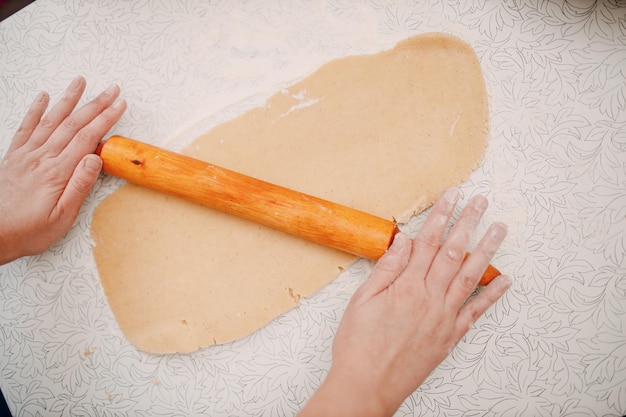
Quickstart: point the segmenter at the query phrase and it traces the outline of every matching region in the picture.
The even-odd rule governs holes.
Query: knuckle
[[[474,249],[473,253],[477,254],[482,258],[486,260],[488,260],[492,259],[495,254],[496,250],[497,249],[488,245],[482,245]]]
[[[460,273],[458,279],[458,280],[463,291],[464,291],[469,294],[470,293],[475,289],[477,284],[476,285],[477,280],[476,277],[470,274],[464,273]]]
[[[112,112],[109,109],[105,109],[100,115],[101,121],[103,125],[108,126],[112,126],[117,120]]]
[[[36,171],[41,165],[41,160],[37,158],[33,160],[28,164],[31,172]]]
[[[382,258],[376,264],[373,270],[373,275],[374,273],[379,274],[390,274],[395,272],[397,268],[395,268],[393,262],[387,258]]]
[[[76,141],[82,144],[88,144],[92,142],[93,136],[88,130],[85,129],[81,129],[83,130],[78,131],[74,138]]]
[[[416,238],[417,241],[424,246],[431,248],[439,248],[441,243],[441,238],[438,234],[433,231],[421,231]]]
[[[25,124],[26,123],[21,123],[18,128],[16,132],[16,135],[22,134],[27,132],[30,131],[30,127]]]
[[[67,180],[71,174],[71,169],[59,163],[53,158],[43,158],[32,161],[31,167],[36,167],[40,172],[41,181],[48,186],[57,187],[63,187]]]
[[[47,117],[44,117],[40,120],[39,124],[42,128],[49,129],[53,128],[55,124],[54,120],[53,120],[49,117],[45,116]]]
[[[468,325],[468,330],[474,322],[476,322],[481,315],[482,313],[481,311],[475,303],[469,303],[464,307],[466,315],[469,316]]]
[[[75,178],[75,179],[72,183],[74,188],[77,193],[82,194],[86,194],[90,191],[91,187],[91,182],[87,179],[81,176],[79,176]]]
[[[71,131],[77,130],[79,128],[79,124],[75,117],[71,116],[66,118],[63,122],[63,127]]]
[[[463,260],[464,256],[464,252],[452,247],[449,247],[445,249],[444,254],[447,260],[451,261],[452,262],[460,262]]]
[[[41,178],[43,183],[50,185],[59,183],[59,182],[63,180],[61,179],[62,175],[55,169],[51,168],[47,168],[43,174]]]

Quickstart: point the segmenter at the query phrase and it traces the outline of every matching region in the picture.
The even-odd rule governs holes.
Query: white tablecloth
[[[492,206],[480,230],[496,218],[509,224],[509,236],[493,263],[514,277],[515,285],[472,329],[454,352],[402,406],[397,415],[486,416],[621,415],[626,412],[626,1],[589,2],[556,0],[390,1],[195,1],[143,0],[131,1],[39,0],[0,24],[0,155],[4,153],[27,107],[39,90],[47,90],[55,101],[75,74],[88,78],[87,99],[115,81],[130,107],[113,132],[174,148],[191,135],[186,129],[199,123],[205,129],[260,103],[272,93],[337,57],[381,51],[414,34],[437,31],[455,34],[473,45],[481,61],[490,99],[490,134],[486,159],[462,187],[464,202],[474,193],[486,193]],[[191,354],[156,356],[137,351],[120,333],[101,287],[91,251],[89,227],[94,207],[123,182],[103,176],[85,203],[75,227],[48,252],[0,267],[0,387],[15,415],[130,415],[137,416],[248,415],[281,416],[295,414],[321,383],[330,365],[332,339],[348,298],[371,269],[371,263],[361,260],[326,288],[248,338]],[[414,234],[422,220],[422,215],[407,227]]]

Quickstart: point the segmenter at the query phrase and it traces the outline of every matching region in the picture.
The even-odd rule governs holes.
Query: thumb
[[[100,157],[94,154],[88,154],[82,158],[69,179],[68,183],[59,199],[58,206],[63,219],[58,219],[64,222],[73,223],[79,211],[82,204],[99,176],[102,166],[102,161]]]
[[[374,296],[384,290],[395,281],[404,270],[410,257],[412,249],[412,240],[403,233],[396,233],[392,244],[385,254],[381,257],[375,266],[372,273],[366,282],[362,285],[362,290],[370,296]]]

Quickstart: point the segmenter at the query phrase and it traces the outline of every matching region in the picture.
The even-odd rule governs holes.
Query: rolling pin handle
[[[96,149],[94,153],[99,156],[101,156],[101,154],[104,143],[102,140],[101,142],[99,142]]]
[[[494,279],[502,273],[496,268],[493,265],[489,264],[486,269],[477,285],[480,286],[484,286],[490,283]],[[396,222],[395,225],[389,243],[388,248],[393,244],[395,237],[400,231]],[[464,257],[463,262],[471,255],[468,251]]]

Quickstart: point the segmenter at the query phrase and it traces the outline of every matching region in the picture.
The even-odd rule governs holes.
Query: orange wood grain
[[[215,165],[131,139],[120,136],[113,136],[100,144],[96,152],[103,158],[103,171],[108,174],[125,179],[132,183],[175,196],[265,225],[272,228],[336,249],[377,261],[386,251],[399,229],[394,222],[354,209],[247,176]],[[480,281],[484,285],[500,273],[491,266]]]

